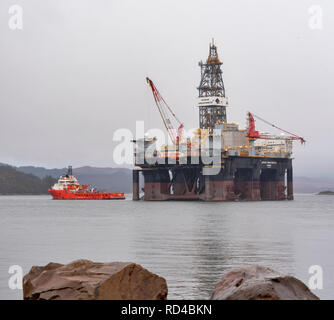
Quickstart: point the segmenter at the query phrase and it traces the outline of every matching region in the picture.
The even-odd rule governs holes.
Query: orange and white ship
[[[72,168],[70,165],[66,174],[61,175],[57,183],[56,183],[47,191],[52,195],[53,199],[60,200],[108,200],[125,199],[124,193],[111,193],[107,192],[99,191],[94,188],[92,188],[90,184],[80,185],[76,177],[72,173]]]

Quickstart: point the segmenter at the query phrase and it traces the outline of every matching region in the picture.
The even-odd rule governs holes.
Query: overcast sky
[[[334,175],[333,82],[334,70],[334,3],[330,0],[306,1],[271,0],[165,1],[60,0],[0,0],[0,162],[18,165],[38,165],[48,167],[78,166],[83,165],[112,166],[113,134],[117,128],[134,129],[136,120],[144,120],[146,129],[162,127],[162,123],[145,80],[146,75],[151,77],[164,97],[188,128],[198,126],[198,110],[195,105],[200,77],[199,61],[207,59],[209,43],[213,37],[222,61],[226,91],[231,106],[227,111],[228,121],[239,123],[242,128],[246,125],[246,111],[250,110],[286,129],[305,137],[307,144],[303,147],[295,142],[295,174],[305,176]],[[11,30],[8,25],[9,6],[17,4],[23,7],[23,30]],[[323,29],[311,29],[309,7],[314,4],[322,6]],[[268,131],[272,129],[257,122],[259,129]]]

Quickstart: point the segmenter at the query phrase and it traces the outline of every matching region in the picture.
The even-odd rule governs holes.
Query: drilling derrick
[[[199,65],[201,69],[201,80],[198,88],[199,94],[198,102],[199,112],[199,124],[201,129],[208,129],[211,131],[216,128],[216,124],[222,124],[227,122],[226,115],[226,108],[228,105],[228,100],[225,95],[225,91],[221,67],[222,63],[218,57],[217,48],[212,41],[212,44],[210,44],[209,55],[206,63],[200,62]]]

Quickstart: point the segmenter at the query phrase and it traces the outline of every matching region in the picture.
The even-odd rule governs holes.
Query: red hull
[[[49,192],[55,200],[110,200],[125,199],[124,193],[116,193],[98,192],[76,191],[75,192],[68,190],[58,190],[48,189]]]

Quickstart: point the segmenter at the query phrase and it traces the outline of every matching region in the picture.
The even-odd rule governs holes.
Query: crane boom
[[[166,102],[161,95],[154,84],[152,80],[147,77],[146,80],[150,87],[152,91],[155,102],[166,129],[168,133],[173,144],[177,144],[179,142],[182,135],[182,131],[184,126],[183,124],[177,117],[173,111]],[[170,117],[172,117],[178,124],[179,125],[177,130],[175,130],[171,120]]]
[[[253,114],[249,112],[248,113],[248,132],[247,137],[253,139],[260,139],[281,140],[299,140],[302,144],[306,142],[305,139],[297,135],[283,129]],[[277,129],[290,135],[291,136],[277,136],[273,135],[261,134],[255,129],[255,121],[254,117]]]

